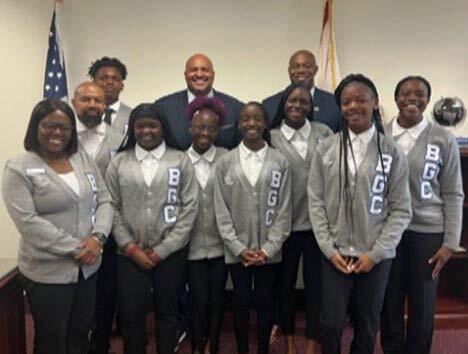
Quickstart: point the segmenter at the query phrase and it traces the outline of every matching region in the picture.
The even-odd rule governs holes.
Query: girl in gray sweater
[[[196,217],[198,205],[198,186],[193,167],[185,153],[176,149],[177,145],[168,124],[165,112],[158,106],[150,104],[141,104],[132,111],[129,121],[128,139],[120,153],[113,158],[106,174],[106,181],[115,204],[115,215],[113,227],[113,234],[119,248],[117,268],[118,297],[122,334],[125,353],[140,354],[146,353],[145,319],[150,302],[156,309],[156,338],[158,353],[165,354],[172,353],[177,342],[177,295],[183,281],[188,251],[189,235]]]
[[[394,97],[400,113],[385,127],[388,134],[392,135],[407,156],[410,171],[409,182],[412,200],[413,216],[410,224],[402,237],[391,271],[381,321],[381,337],[382,347],[385,353],[429,353],[432,339],[438,278],[439,272],[455,250],[459,247],[462,226],[463,190],[458,144],[454,136],[444,128],[432,124],[424,118],[423,113],[430,99],[431,87],[427,80],[419,76],[410,76],[401,80],[396,86]],[[408,322],[405,332],[404,319],[405,301],[408,297]]]
[[[411,218],[411,208],[408,184],[408,168],[405,156],[391,138],[384,134],[378,108],[378,95],[375,86],[370,79],[359,74],[347,76],[335,90],[335,97],[341,109],[342,119],[342,131],[328,138],[319,144],[312,161],[308,187],[310,219],[315,236],[322,252],[322,303],[320,320],[323,332],[321,343],[323,354],[335,354],[340,351],[342,331],[345,325],[348,305],[352,297],[355,310],[355,329],[351,353],[373,353],[378,322],[383,301],[392,259],[403,232]]]
[[[278,263],[281,262],[281,249],[283,242],[289,234],[291,225],[291,187],[290,164],[282,154],[269,146],[268,122],[264,108],[258,102],[251,102],[242,108],[238,125],[244,137],[238,147],[221,158],[215,168],[214,190],[215,194],[215,213],[219,231],[223,240],[225,260],[228,265],[233,284],[233,308],[235,334],[239,353],[248,353],[249,313],[252,296],[258,314],[258,353],[268,353],[269,341],[273,318],[275,281]]]
[[[320,308],[320,251],[311,228],[308,212],[307,195],[307,184],[312,157],[319,142],[333,133],[325,124],[313,121],[313,105],[311,92],[300,84],[293,83],[285,89],[276,114],[271,124],[272,145],[284,154],[291,164],[292,182],[292,229],[290,235],[283,245],[281,270],[278,280],[278,294],[281,329],[286,338],[286,354],[298,352],[294,341],[295,325],[295,291],[300,259],[303,258],[303,276],[306,294],[306,335],[307,339],[306,354],[315,353],[318,349],[319,328],[318,323]]]
[[[216,224],[214,206],[214,166],[228,151],[224,148],[213,145],[227,112],[224,103],[217,98],[198,97],[187,106],[187,116],[190,121],[190,131],[193,143],[186,153],[194,166],[199,186],[200,195],[199,212],[190,236],[188,263],[188,282],[191,296],[190,323],[192,347],[192,352],[201,354],[208,350],[210,354],[217,354],[219,347],[219,339],[224,311],[224,295],[227,276],[227,268],[224,260],[223,243]]]

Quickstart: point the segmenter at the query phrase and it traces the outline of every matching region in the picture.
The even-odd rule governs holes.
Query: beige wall
[[[132,105],[153,99],[184,87],[183,70],[186,58],[194,52],[203,51],[213,59],[216,72],[215,88],[232,94],[243,100],[260,99],[283,88],[289,82],[286,72],[287,60],[292,52],[300,48],[318,49],[323,2],[319,0],[217,0],[180,1],[108,0],[64,0],[61,19],[70,91],[79,82],[86,79],[87,68],[92,60],[103,55],[117,56],[128,65],[129,75],[122,98]],[[447,2],[431,0],[335,0],[335,34],[342,73],[362,72],[373,78],[380,92],[382,103],[388,116],[394,115],[393,90],[398,79],[408,74],[421,74],[427,77],[433,86],[433,97],[459,95],[468,106],[468,49],[467,0],[455,0]],[[1,171],[7,158],[22,151],[22,142],[28,118],[34,104],[41,98],[47,40],[53,1],[37,0],[0,0],[0,43],[2,47],[0,92],[3,104],[3,126],[0,153]],[[0,237],[0,256],[15,256],[17,248],[17,233],[5,210],[4,205],[0,201],[0,223],[2,230]],[[468,122],[455,133],[468,135]]]

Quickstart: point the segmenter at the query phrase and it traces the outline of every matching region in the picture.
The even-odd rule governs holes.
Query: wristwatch
[[[101,247],[102,249],[107,239],[107,237],[102,233],[94,233],[92,237],[94,238],[100,243]]]

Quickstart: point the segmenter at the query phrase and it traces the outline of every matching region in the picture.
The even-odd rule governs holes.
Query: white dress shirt
[[[85,126],[81,121],[77,120],[77,131],[78,139],[85,150],[95,161],[98,152],[103,141],[105,137],[106,127],[106,123],[103,122],[95,127],[90,129]]]
[[[204,154],[201,155],[194,150],[193,145],[188,149],[188,155],[191,161],[194,166],[197,178],[199,182],[203,189],[205,189],[207,182],[209,176],[212,170],[214,158],[216,153],[216,148],[213,144]]]
[[[59,177],[74,191],[77,196],[80,196],[80,189],[78,180],[74,171],[73,171],[66,173],[62,174],[58,174]]]
[[[191,103],[197,96],[188,89],[187,88],[188,99],[188,103]],[[205,97],[213,98],[214,97],[214,93],[212,88]]]
[[[311,130],[311,126],[310,122],[306,119],[304,125],[300,128],[296,130],[292,128],[283,121],[280,129],[281,131],[288,141],[290,141],[293,146],[300,156],[305,160],[306,158],[309,143],[308,140]]]
[[[375,131],[374,124],[369,129],[361,133],[356,135],[349,129],[350,143],[352,147],[354,155],[354,161],[353,158],[353,154],[351,153],[351,149],[348,150],[348,154],[347,158],[348,162],[349,170],[354,176],[362,161],[367,150],[368,143],[372,138]]]
[[[113,113],[111,115],[111,125],[113,125],[117,116],[117,114],[119,110],[121,105],[121,101],[119,100],[115,102],[107,107],[108,109],[112,109],[113,111]],[[105,112],[102,117],[104,121],[105,114]]]
[[[148,187],[149,187],[156,174],[159,165],[159,161],[164,154],[166,149],[166,145],[164,140],[158,147],[150,151],[145,150],[141,146],[137,144],[135,148],[136,159],[140,162],[140,166],[143,173],[144,179]]]
[[[400,126],[396,117],[392,124],[392,134],[394,138],[399,145],[402,149],[405,155],[409,155],[408,154],[414,146],[418,138],[422,132],[428,124],[427,120],[424,118],[417,124],[410,128],[406,129]]]
[[[268,146],[266,142],[264,147],[257,151],[253,151],[247,148],[242,141],[239,148],[240,160],[242,168],[250,184],[255,187],[257,181],[266,156]]]

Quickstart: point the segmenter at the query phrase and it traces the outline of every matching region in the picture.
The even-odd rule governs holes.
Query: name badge
[[[29,168],[27,169],[26,170],[26,174],[29,176],[41,174],[45,174],[45,168]]]

